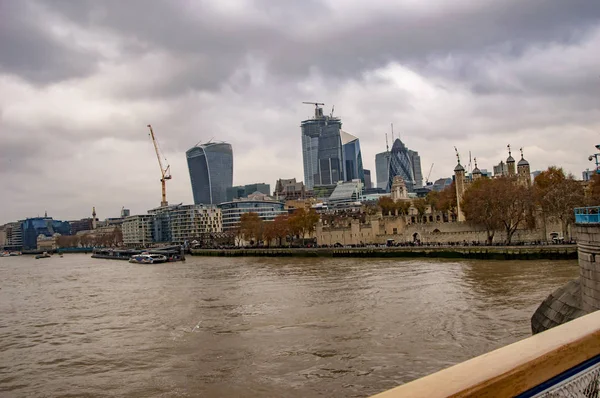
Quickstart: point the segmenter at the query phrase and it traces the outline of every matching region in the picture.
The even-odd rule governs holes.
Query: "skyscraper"
[[[389,178],[389,166],[391,154],[389,151],[387,151],[380,153],[376,154],[375,162],[376,168],[376,188],[387,189]]]
[[[219,204],[226,201],[226,197],[227,189],[232,187],[233,179],[233,157],[232,148],[230,144],[223,142],[216,143],[211,142],[195,146],[187,151],[186,154],[193,194],[194,200],[194,204]]]
[[[315,114],[314,118],[305,120],[301,122],[302,145],[304,174],[304,178],[307,189],[312,190],[314,186],[335,184],[339,181],[344,179],[343,167],[344,169],[342,145],[340,133],[341,125],[341,120],[335,117],[329,116],[323,114],[323,109],[317,105],[315,109]]]
[[[365,183],[365,178],[359,139],[356,137],[342,130],[340,130],[342,146],[343,146],[344,170],[345,181],[351,181],[356,179],[360,179],[364,186]]]
[[[412,162],[408,148],[404,145],[400,139],[396,139],[392,147],[389,165],[388,178],[388,183],[386,189],[389,193],[395,176],[400,176],[405,182],[408,192],[414,192],[415,181]]]
[[[418,188],[423,187],[423,178],[421,166],[421,160],[419,155],[417,151],[408,150],[408,154],[411,160],[412,167],[414,179],[414,188]]]
[[[371,171],[367,169],[364,169],[364,176],[365,180],[364,183],[365,189],[371,189],[373,188],[372,184],[371,175]]]

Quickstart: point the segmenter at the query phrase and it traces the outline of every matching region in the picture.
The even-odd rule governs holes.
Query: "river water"
[[[0,258],[0,397],[255,397],[368,396],[529,336],[531,316],[538,304],[553,290],[578,275],[577,261],[461,261],[368,259],[227,258],[189,257],[185,263],[138,265],[120,261],[93,259],[84,254],[36,260],[29,256]]]

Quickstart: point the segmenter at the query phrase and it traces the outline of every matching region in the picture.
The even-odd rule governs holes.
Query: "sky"
[[[390,125],[408,147],[420,153],[424,178],[434,163],[430,180],[453,175],[456,146],[465,164],[471,152],[481,168],[489,169],[507,156],[508,143],[517,159],[521,146],[533,172],[557,164],[580,179],[582,171],[596,166],[587,160],[600,142],[600,1],[583,0],[369,0],[221,0],[217,1],[169,0],[0,0],[0,223],[44,214],[66,220],[89,217],[95,205],[99,219],[118,216],[122,206],[139,215],[160,204],[160,171],[146,125],[151,123],[174,176],[166,185],[169,203],[193,203],[185,151],[199,142],[218,139],[232,144],[234,155],[234,185],[263,182],[273,185],[278,178],[303,178],[300,121],[312,115],[314,107],[302,101],[324,102],[326,112],[341,117],[344,130],[360,138],[363,162],[375,178],[374,154],[385,150],[385,133],[391,138]]]

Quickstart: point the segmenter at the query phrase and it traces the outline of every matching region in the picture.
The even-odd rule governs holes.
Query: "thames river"
[[[56,256],[38,261],[29,256],[0,258],[0,396],[5,397],[330,397],[368,396],[529,336],[531,316],[539,303],[553,290],[578,275],[577,261],[451,261],[429,260],[189,257],[185,263],[141,265],[120,261],[92,259],[87,255]]]

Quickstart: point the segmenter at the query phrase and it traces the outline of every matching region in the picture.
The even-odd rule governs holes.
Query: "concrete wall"
[[[580,272],[580,277],[583,311],[590,312],[600,309],[600,228],[596,225],[589,225],[579,224],[575,226],[574,231],[578,241],[578,252]]]

